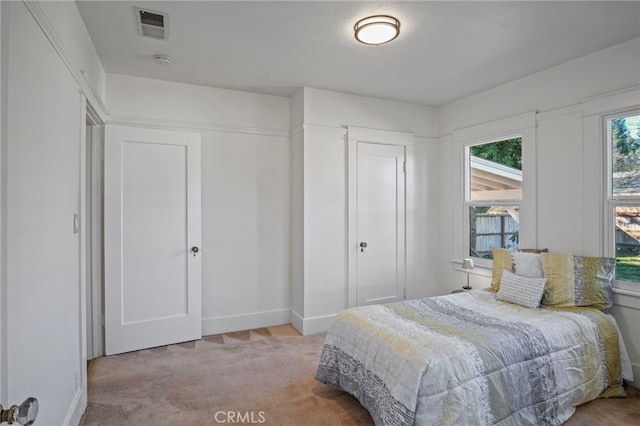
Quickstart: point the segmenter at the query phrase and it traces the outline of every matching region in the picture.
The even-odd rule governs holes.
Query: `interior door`
[[[357,305],[384,303],[404,299],[406,267],[405,244],[405,146],[377,144],[357,142],[357,210],[358,222],[357,293]]]
[[[197,339],[201,338],[201,253],[199,249],[201,237],[200,198],[200,135],[195,133],[178,132],[107,125],[105,131],[104,190],[105,322],[105,351],[107,355]]]

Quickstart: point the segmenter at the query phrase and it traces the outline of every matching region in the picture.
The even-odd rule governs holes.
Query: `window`
[[[519,245],[520,223],[520,205],[522,198],[522,137],[514,137],[497,141],[468,145],[465,150],[466,186],[465,211],[468,228],[468,255],[473,258],[484,259],[492,259],[491,249],[495,247],[517,249]]]
[[[605,118],[605,123],[607,143],[607,198],[606,203],[607,209],[606,220],[608,244],[607,254],[616,258],[616,271],[615,276],[617,287],[632,289],[637,289],[640,282],[640,110],[637,110]]]

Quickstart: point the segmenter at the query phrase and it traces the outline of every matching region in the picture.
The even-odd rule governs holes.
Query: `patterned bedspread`
[[[616,328],[604,314],[597,310],[581,308],[557,310],[545,309],[534,310],[495,300],[495,293],[483,289],[445,296],[354,308],[340,313],[327,335],[316,376],[317,380],[350,393],[368,410],[377,425],[557,425],[567,420],[575,410],[575,406],[598,397],[624,396],[620,371],[620,355]]]

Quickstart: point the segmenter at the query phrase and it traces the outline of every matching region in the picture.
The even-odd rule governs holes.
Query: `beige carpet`
[[[90,363],[88,407],[81,421],[81,425],[212,425],[233,423],[275,425],[371,425],[372,421],[366,410],[351,396],[333,389],[314,380],[315,371],[325,335],[301,336],[289,325],[206,337],[197,341],[95,359]]]
[[[372,421],[367,411],[351,396],[315,381],[314,376],[325,334],[302,337],[289,325],[205,337],[197,341],[95,359],[90,363],[88,407],[81,421],[81,425],[169,425],[192,426],[228,424],[299,425],[373,425]],[[640,418],[640,391],[628,387],[629,398],[623,399],[598,400],[581,406],[566,425],[574,426],[614,424],[619,425],[637,425]]]

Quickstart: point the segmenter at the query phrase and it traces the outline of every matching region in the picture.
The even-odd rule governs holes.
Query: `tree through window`
[[[609,152],[609,177],[608,206],[613,212],[614,223],[606,225],[614,227],[616,267],[616,280],[640,283],[640,112],[637,111],[607,119],[607,129]]]

